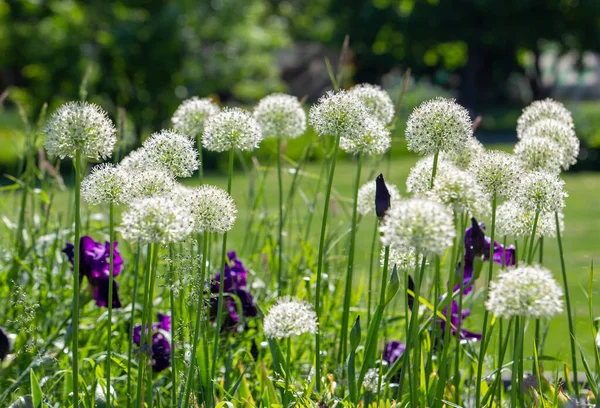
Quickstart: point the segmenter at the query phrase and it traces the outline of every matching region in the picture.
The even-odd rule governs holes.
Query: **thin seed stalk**
[[[555,219],[558,245],[559,249],[561,268],[564,288],[566,308],[568,321],[572,363],[573,367],[574,379],[573,384],[575,393],[577,398],[579,397],[579,384],[577,380],[577,352],[575,344],[575,327],[573,323],[572,316],[570,296],[568,286],[567,276],[563,250],[559,219],[558,212],[555,212]]]
[[[482,339],[480,343],[480,351],[478,359],[476,382],[476,389],[475,406],[480,406],[481,396],[481,382],[483,379],[483,366],[486,349],[489,342],[486,341],[488,326],[489,312],[486,307],[484,311],[484,315],[482,335]],[[490,256],[487,280],[486,281],[486,297],[489,290],[489,284],[492,279],[494,261],[493,263],[493,254],[495,235],[496,209],[497,207],[497,195],[494,191],[492,199],[492,217],[491,221],[490,246]]]
[[[278,182],[279,204],[279,212],[278,235],[278,264],[277,262],[278,270],[278,282],[277,293],[280,297],[284,291],[284,282],[285,280],[283,274],[283,261],[282,257],[283,251],[283,224],[284,220],[283,209],[283,196],[282,173],[282,165],[281,160],[282,150],[281,148],[282,142],[281,138],[277,138],[277,170]]]
[[[81,153],[77,148],[75,156],[75,215],[74,260],[73,283],[72,320],[72,377],[73,407],[79,407],[79,394],[78,390],[79,370],[78,339],[79,313],[79,294],[80,290],[79,285],[80,253],[81,218],[80,209]]]
[[[132,336],[132,329],[134,325],[135,311],[136,310],[135,306],[137,302],[138,286],[139,265],[141,252],[141,247],[139,241],[136,246],[136,250],[134,270],[134,283],[132,299],[132,305],[130,319],[130,329],[129,336]],[[128,406],[131,406],[131,386],[132,372],[131,368],[132,364],[133,340],[128,339],[129,346],[128,351],[127,378],[127,390]]]
[[[533,260],[534,255],[535,237],[537,226],[539,218],[539,210],[536,210],[534,220],[531,238],[530,239],[530,243],[527,261],[528,264],[531,264]]]
[[[323,265],[325,250],[325,244],[327,220],[334,175],[335,171],[337,154],[339,149],[340,136],[335,136],[333,156],[331,158],[331,164],[326,191],[320,237],[318,257],[316,282],[315,305],[315,311],[317,316],[317,320],[320,320],[321,312],[321,292]],[[316,391],[320,393],[321,385],[321,375],[320,336],[320,327],[315,334],[315,367]]]
[[[206,258],[208,250],[208,232],[204,231],[203,236],[201,274],[201,283],[202,287],[198,296],[198,300],[192,346],[192,352],[185,385],[183,401],[183,407],[186,408],[189,406],[189,398],[195,371],[194,368],[194,361],[196,360],[197,346],[199,341],[200,329],[202,322],[202,311],[204,303],[204,284],[206,277]],[[208,377],[208,371],[204,374]]]
[[[346,280],[343,308],[340,346],[340,352],[338,358],[338,363],[342,363],[347,353],[347,347],[350,303],[352,294],[352,287],[355,245],[358,213],[357,209],[358,195],[360,184],[361,173],[363,161],[363,154],[359,152],[356,174],[354,194],[352,220],[350,236]],[[387,275],[387,270],[383,272]]]
[[[109,275],[108,302],[108,327],[107,350],[106,377],[106,395],[107,407],[111,406],[111,362],[112,357],[111,352],[112,326],[113,293],[114,267],[114,243],[115,239],[114,234],[114,205],[111,201],[109,204]]]

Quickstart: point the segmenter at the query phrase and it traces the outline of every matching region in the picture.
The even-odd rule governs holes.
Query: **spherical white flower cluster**
[[[262,132],[258,123],[250,113],[240,108],[226,108],[218,114],[208,119],[205,123],[204,132],[202,138],[202,144],[207,150],[219,152],[237,149],[244,151],[251,151],[258,147],[263,138]]]
[[[530,237],[533,232],[533,226],[535,219],[535,212],[523,209],[521,205],[513,200],[502,203],[497,209],[496,218],[496,231],[499,236],[526,237]],[[547,212],[539,214],[536,229],[536,237],[556,237],[556,225],[554,213]],[[559,227],[562,232],[564,229],[564,216],[561,211],[559,214]]]
[[[94,167],[89,175],[81,182],[81,195],[83,199],[91,205],[97,205],[107,203],[119,204],[125,201],[125,198],[128,193],[128,176],[123,170],[109,163],[104,163]]]
[[[561,211],[565,204],[564,200],[568,195],[564,190],[564,182],[556,175],[544,172],[532,172],[524,174],[518,186],[519,187],[515,195],[515,199],[525,211],[539,211],[540,213]]]
[[[547,99],[535,101],[524,109],[522,115],[518,118],[517,125],[517,134],[519,138],[522,138],[526,129],[538,121],[546,119],[552,119],[557,120],[572,128],[573,126],[573,120],[570,111],[561,103],[550,98]]]
[[[433,156],[428,156],[419,160],[411,169],[406,181],[407,191],[415,196],[420,196],[422,195],[431,189],[432,174],[434,158]],[[457,168],[443,157],[441,155],[438,159],[436,170],[436,177],[443,173],[457,171]]]
[[[299,336],[305,333],[316,333],[318,329],[317,317],[310,304],[287,296],[279,299],[269,310],[264,319],[263,328],[267,338],[281,339]]]
[[[497,279],[490,283],[488,298],[485,305],[487,309],[495,315],[502,318],[511,318],[517,316],[539,319],[544,318],[550,318],[562,311],[563,307],[562,298],[563,292],[561,288],[553,278],[550,271],[540,266],[526,266],[501,272]]]
[[[366,371],[363,381],[363,388],[367,391],[372,393],[376,393],[378,389],[379,383],[379,368],[372,368]],[[384,389],[385,385],[382,380],[381,388]]]
[[[264,138],[294,139],[304,134],[307,128],[306,119],[306,115],[302,106],[296,97],[291,95],[276,93],[268,96],[260,100],[254,110],[253,115],[260,127]]]
[[[128,173],[128,190],[126,193],[127,201],[131,202],[135,200],[146,198],[159,197],[168,195],[175,190],[177,184],[175,178],[168,172],[161,168],[150,167],[147,169]]]
[[[455,233],[452,212],[442,204],[426,199],[414,198],[398,201],[388,212],[380,228],[383,245],[397,246],[398,248],[407,247],[416,249],[419,253],[443,255],[448,248],[452,246]]]
[[[364,216],[371,214],[375,214],[375,204],[376,182],[377,181],[373,180],[366,183],[359,188],[358,194],[357,207],[358,213]],[[395,202],[399,201],[401,197],[397,186],[390,184],[386,184],[389,192],[391,205],[393,206]]]
[[[143,149],[149,164],[156,167],[165,169],[176,177],[190,177],[199,166],[198,153],[190,139],[174,131],[168,130],[164,130],[155,133],[143,143]]]
[[[209,185],[204,185],[190,189],[185,189],[180,196],[184,204],[193,217],[194,221],[193,232],[209,232],[224,233],[231,230],[236,220],[237,214],[237,208],[231,196],[224,190],[215,186]]]
[[[522,139],[515,145],[514,152],[515,156],[519,159],[523,168],[528,171],[545,171],[556,174],[560,173],[561,161],[563,156],[558,145],[550,139],[545,137],[532,136],[527,138]]]
[[[433,189],[429,192],[427,196],[432,199],[440,202],[453,209],[456,214],[466,213],[477,218],[482,218],[488,215],[491,211],[489,196],[482,189],[473,175],[465,171],[456,169],[455,171],[445,171],[436,176]]]
[[[491,196],[495,194],[499,197],[510,197],[514,191],[519,176],[522,172],[522,168],[520,164],[513,155],[500,151],[490,150],[481,155],[474,158],[468,170],[470,173],[474,174],[478,182],[487,194]]]
[[[319,136],[329,136],[345,138],[349,140],[356,140],[363,136],[364,130],[363,121],[370,116],[364,103],[354,94],[344,90],[334,92],[330,91],[319,99],[318,103],[312,106],[309,113],[309,121]]]
[[[146,150],[142,147],[132,151],[126,156],[122,159],[118,166],[124,171],[129,174],[132,174],[146,170],[149,168],[155,166],[149,162],[149,158]]]
[[[166,244],[183,240],[191,233],[194,221],[192,216],[188,210],[182,205],[173,199],[166,197],[153,197],[139,200],[132,202],[127,210],[122,216],[121,232],[124,238],[133,241],[138,241],[142,243],[157,243]]]
[[[449,162],[453,164],[458,168],[462,170],[466,170],[474,158],[484,153],[485,149],[482,143],[474,137],[469,137],[464,146],[460,149],[439,155]]]
[[[417,254],[414,248],[404,246],[391,245],[389,248],[389,254],[388,263],[390,271],[395,266],[400,271],[411,271],[415,270],[416,266],[421,264],[423,259],[423,254]],[[381,249],[380,260],[381,267],[385,262],[385,247]]]
[[[172,121],[174,129],[181,134],[191,139],[194,139],[203,132],[205,121],[209,118],[219,113],[220,109],[218,105],[213,102],[210,98],[203,98],[193,97],[182,102],[173,114]]]
[[[575,133],[572,123],[569,124],[556,119],[542,119],[533,123],[524,130],[520,137],[523,141],[535,137],[548,139],[552,141],[556,144],[560,154],[560,166],[566,170],[572,165],[576,163],[580,148],[580,143]]]
[[[368,154],[383,154],[391,147],[391,140],[390,131],[380,122],[371,116],[367,116],[364,120],[362,126],[363,128],[361,136],[354,139],[343,137],[340,140],[340,148],[349,153],[357,153],[362,152]]]
[[[96,105],[85,102],[69,102],[64,104],[53,113],[43,131],[46,135],[45,144],[46,149],[51,156],[63,158],[68,157],[75,158],[76,150],[80,152],[82,158],[88,158],[94,160],[109,158],[112,154],[116,141],[116,129],[105,111]]]
[[[473,134],[472,123],[468,111],[451,99],[437,98],[423,103],[412,112],[407,121],[405,135],[408,145],[408,149],[422,155],[432,154],[438,152],[452,152],[461,149]]]
[[[394,105],[388,93],[379,86],[365,83],[366,84],[359,84],[351,88],[349,92],[357,97],[365,104],[368,111],[373,117],[384,125],[390,124],[394,117],[395,113]]]

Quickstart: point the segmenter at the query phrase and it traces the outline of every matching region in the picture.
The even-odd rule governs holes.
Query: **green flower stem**
[[[331,158],[331,163],[325,197],[320,237],[318,257],[316,282],[315,303],[315,311],[317,316],[317,320],[320,321],[321,313],[321,291],[323,266],[325,251],[325,246],[327,219],[329,210],[330,200],[336,164],[337,154],[339,149],[340,135],[335,137],[333,154]],[[319,393],[321,389],[321,382],[320,327],[315,334],[315,368],[316,390]]]
[[[459,297],[457,314],[459,317],[456,330],[457,348],[455,354],[455,372],[454,381],[455,395],[457,402],[459,399],[460,377],[460,363],[462,355],[461,338],[462,321],[463,299],[463,293],[465,289],[464,284],[464,265],[460,264],[463,268],[460,272],[460,279],[458,297]],[[461,225],[460,242],[463,243],[466,232],[465,232],[468,214],[461,214]],[[460,245],[458,249],[457,259],[461,259],[463,255],[464,245]],[[451,307],[448,308],[451,314]]]
[[[528,254],[527,263],[530,264],[533,262],[534,253],[535,239],[536,229],[537,231],[537,226],[539,218],[539,210],[536,210],[534,220],[531,238],[530,239],[529,251]]]
[[[277,138],[277,170],[278,182],[279,204],[279,213],[278,236],[278,260],[277,264],[278,268],[277,273],[278,282],[277,293],[279,297],[285,292],[284,285],[285,278],[282,274],[283,266],[283,260],[282,256],[283,252],[283,224],[284,220],[283,211],[283,196],[282,173],[282,165],[281,161],[282,151],[282,142],[281,138]]]
[[[437,171],[438,162],[439,156],[439,150],[436,150],[433,161],[432,175],[430,184],[430,188],[433,188],[435,178]]]
[[[141,328],[142,326],[140,341],[140,348],[138,366],[138,373],[136,398],[137,404],[135,406],[139,408],[143,406],[142,395],[142,390],[144,370],[145,369],[147,353],[143,352],[146,336],[147,316],[148,318],[147,307],[147,303],[149,294],[151,267],[153,254],[152,253],[154,248],[152,244],[149,243],[147,247],[147,251],[144,275],[144,291]]]
[[[352,294],[352,286],[354,258],[358,212],[357,210],[358,192],[360,186],[360,182],[363,159],[363,154],[358,152],[358,161],[355,182],[353,207],[351,228],[349,241],[347,270],[346,277],[346,282],[344,296],[343,310],[340,340],[340,352],[338,358],[338,363],[342,364],[347,354],[347,347],[350,306]],[[383,273],[387,275],[387,270]]]
[[[413,362],[412,371],[409,380],[410,388],[411,406],[416,407],[417,405],[415,399],[416,395],[414,395],[417,390],[420,374],[420,355],[419,351],[420,347],[419,332],[418,328],[419,324],[418,318],[420,305],[420,297],[421,285],[426,262],[425,256],[423,254],[423,259],[419,268],[418,257],[416,257],[415,268],[415,276],[414,280],[415,284],[414,297],[414,301],[409,324],[409,335],[404,353],[405,358],[410,366],[410,358],[412,349],[415,348],[413,353],[415,358]],[[414,253],[419,254],[421,250],[417,249]],[[415,342],[414,348],[413,346],[413,342]]]
[[[198,171],[198,179],[201,185],[203,182],[203,173],[202,142],[202,135],[200,132],[197,136],[197,147],[199,164]]]
[[[291,343],[291,339],[289,336],[286,340],[286,346],[287,350],[286,357],[286,370],[285,377],[284,400],[284,406],[289,406],[289,399],[291,395],[289,388],[291,381],[291,356],[292,352]]]
[[[152,257],[150,282],[149,291],[149,296],[147,306],[147,311],[148,333],[146,336],[146,354],[151,355],[152,341],[151,324],[150,324],[152,317],[154,293],[155,282],[158,263],[158,255],[160,248],[159,244],[154,244],[154,249]],[[146,371],[147,375],[146,396],[148,408],[152,408],[153,404],[153,370],[147,367]]]
[[[137,300],[138,288],[138,283],[139,267],[141,251],[141,247],[138,241],[136,247],[136,251],[134,269],[134,286],[133,288],[131,313],[129,322],[131,330],[134,325],[135,313]],[[133,343],[129,338],[128,341],[129,345],[128,352],[127,377],[127,392],[128,406],[131,406],[131,389],[132,369],[131,371],[132,361]],[[127,335],[132,336],[132,330]]]
[[[172,286],[175,282],[174,251],[174,244],[169,244],[169,256],[170,260],[169,265],[170,271],[171,287],[169,288],[170,318],[171,354],[172,352],[171,365],[171,404],[174,408],[177,403],[177,369],[175,349],[175,337],[176,329],[175,325],[176,321],[175,302],[173,290]]]
[[[372,239],[370,253],[369,273],[368,278],[367,308],[367,327],[369,326],[371,318],[372,292],[372,281],[375,258],[377,256],[376,252],[376,246],[378,239],[378,218],[374,216],[374,226]]]
[[[483,366],[486,349],[489,342],[486,339],[488,328],[489,311],[485,307],[484,314],[482,336],[480,344],[480,350],[478,360],[476,382],[476,389],[475,406],[479,407],[481,399],[481,383],[483,379]],[[494,261],[493,263],[493,249],[495,237],[496,207],[497,209],[497,196],[495,191],[492,198],[492,212],[491,227],[490,240],[491,244],[490,251],[490,257],[487,280],[486,281],[486,299],[489,289],[489,284],[492,279]]]
[[[191,386],[194,376],[194,361],[196,360],[197,346],[199,341],[200,329],[202,322],[202,315],[204,303],[204,284],[206,277],[206,258],[208,250],[208,232],[204,230],[202,242],[202,246],[201,283],[202,286],[199,290],[198,302],[196,312],[196,317],[192,345],[192,350],[190,363],[188,370],[183,397],[183,407],[186,408],[189,406],[189,398],[191,390]],[[206,371],[202,377],[206,377],[209,375]],[[205,356],[206,359],[209,356]]]
[[[227,231],[223,235],[221,257],[219,260],[219,268],[221,269],[219,287],[218,301],[216,323],[216,329],[215,333],[213,351],[211,373],[211,383],[216,380],[218,354],[219,340],[222,321],[224,286],[224,272],[227,255]],[[231,195],[234,158],[234,149],[232,148],[229,152],[229,160],[228,183],[227,192]],[[208,398],[212,398],[212,384],[211,386],[211,391]]]
[[[109,204],[109,275],[108,302],[108,327],[107,350],[106,377],[106,399],[107,407],[111,407],[111,358],[112,360],[111,351],[112,327],[113,292],[114,268],[114,244],[115,240],[114,231],[114,205],[112,201]]]
[[[72,379],[73,407],[79,407],[79,359],[78,348],[79,308],[79,294],[80,290],[79,286],[80,254],[81,219],[80,198],[81,168],[81,152],[77,148],[75,158],[75,205],[74,258],[73,281],[72,319]]]
[[[515,320],[515,341],[513,351],[513,359],[511,385],[511,407],[524,406],[524,405],[517,403],[517,399],[521,400],[523,396],[521,390],[523,375],[523,363],[522,359],[523,355],[523,342],[525,323],[521,317],[518,316],[514,318]]]
[[[571,351],[571,356],[573,368],[574,380],[572,382],[577,399],[579,396],[579,384],[577,380],[577,350],[575,344],[575,327],[573,323],[570,297],[563,249],[558,212],[555,212],[556,235],[559,249],[561,268],[562,275],[565,294],[565,299],[568,322]]]

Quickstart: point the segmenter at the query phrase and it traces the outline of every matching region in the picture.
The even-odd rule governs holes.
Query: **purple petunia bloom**
[[[80,240],[80,262],[79,273],[80,283],[84,276],[88,279],[89,285],[93,292],[93,297],[99,307],[108,307],[109,284],[110,264],[110,242],[101,243],[88,236],[83,236]],[[114,255],[113,264],[113,278],[118,276],[122,269],[123,260],[116,248],[119,243],[113,242]],[[121,304],[118,293],[119,285],[117,281],[113,279],[113,308],[120,308]],[[72,266],[74,265],[74,244],[67,242],[65,248],[61,251],[66,254],[68,259]]]
[[[255,317],[258,313],[251,294],[246,288],[247,282],[247,271],[241,261],[237,256],[236,252],[232,251],[227,254],[229,262],[225,264],[223,277],[224,283],[223,289],[224,295],[224,305],[228,314],[222,328],[235,329],[240,320],[240,313],[236,300],[237,296],[241,305],[241,314],[245,317]],[[216,320],[218,309],[218,297],[212,297],[210,301],[210,315],[212,320]],[[212,294],[219,294],[220,280],[221,276],[218,272],[210,288]]]
[[[400,342],[396,341],[391,341],[386,344],[385,349],[383,355],[383,360],[389,364],[390,366],[393,365],[404,352],[406,348],[406,345]]]
[[[171,358],[171,346],[167,336],[170,330],[170,316],[158,313],[158,322],[156,322],[151,325],[152,331],[152,344],[150,354],[152,361],[152,367],[154,372],[160,372],[166,369],[170,366]],[[136,325],[133,330],[132,335],[132,339],[135,344],[139,346],[141,343],[142,325]]]

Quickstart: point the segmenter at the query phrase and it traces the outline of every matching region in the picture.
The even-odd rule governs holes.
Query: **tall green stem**
[[[214,341],[211,372],[211,384],[215,379],[217,366],[218,354],[219,340],[221,328],[223,307],[224,283],[224,272],[227,255],[227,231],[223,235],[221,257],[219,260],[219,267],[221,271],[220,276],[218,300],[216,323],[216,329]],[[229,153],[229,160],[228,183],[227,192],[231,194],[233,171],[234,157],[234,149],[232,148]],[[212,399],[212,385],[211,387],[211,392],[208,397]]]
[[[325,250],[325,246],[327,219],[334,176],[337,156],[340,138],[339,135],[335,137],[333,154],[331,158],[331,163],[325,197],[323,215],[321,227],[319,247],[316,282],[315,305],[315,311],[317,315],[317,319],[320,320],[321,314],[321,290],[323,265]],[[319,392],[321,388],[321,375],[320,336],[320,328],[318,328],[315,337],[315,356],[316,364],[315,369],[316,387],[316,391]]]
[[[142,391],[144,379],[144,371],[146,364],[146,358],[147,354],[144,347],[147,333],[147,320],[148,316],[147,305],[149,294],[151,268],[153,256],[153,245],[149,243],[147,247],[147,251],[144,275],[144,291],[141,328],[139,361],[138,362],[138,371],[136,399],[136,407],[139,408],[143,406],[142,395]]]
[[[114,205],[112,201],[109,204],[109,277],[108,300],[108,327],[106,375],[106,395],[107,407],[111,407],[111,358],[112,320],[113,298],[114,262],[114,244],[115,240],[114,233]]]
[[[170,278],[169,299],[170,303],[170,328],[172,357],[171,360],[171,404],[174,408],[177,403],[177,364],[175,350],[176,317],[175,310],[175,302],[173,288],[176,279],[175,275],[174,256],[174,246],[171,242],[169,246],[170,270],[169,274]]]
[[[129,323],[130,327],[133,328],[134,324],[136,305],[137,301],[138,287],[139,263],[140,263],[141,247],[139,241],[136,246],[136,250],[134,270],[134,285],[133,289],[131,313]],[[132,372],[131,367],[132,363],[133,342],[129,338],[128,341],[129,345],[128,352],[127,377],[127,392],[128,406],[131,406],[131,386]],[[128,335],[132,336],[131,328]]]
[[[430,183],[430,188],[433,188],[434,182],[436,176],[438,163],[439,155],[439,150],[435,152],[433,162],[432,175]]]
[[[367,305],[367,326],[369,326],[371,318],[372,292],[372,281],[373,273],[374,265],[373,267],[375,257],[377,257],[376,250],[376,246],[378,239],[378,221],[377,217],[374,217],[375,226],[374,226],[371,246],[370,253],[370,258],[369,269],[368,282]]]
[[[489,342],[487,340],[487,336],[489,313],[486,307],[484,314],[482,337],[480,344],[480,350],[478,358],[477,374],[476,379],[476,389],[475,406],[479,407],[481,399],[481,382],[483,379],[483,366],[486,349]],[[492,279],[494,262],[493,261],[493,255],[495,235],[496,210],[497,204],[497,195],[494,191],[492,199],[492,214],[490,240],[490,256],[487,280],[486,281],[486,298],[489,288],[489,284]]]
[[[204,284],[206,277],[206,266],[207,264],[206,259],[208,251],[208,232],[204,231],[203,236],[201,274],[201,285],[200,292],[198,296],[198,300],[192,346],[192,352],[186,380],[183,402],[183,407],[187,408],[189,404],[189,398],[194,375],[194,362],[196,357],[199,338],[204,301]],[[207,372],[201,377],[208,376]]]
[[[528,254],[527,263],[530,264],[533,262],[534,252],[535,242],[535,238],[537,227],[539,216],[539,210],[536,210],[534,220],[531,238],[530,237],[530,242]]]
[[[579,397],[579,384],[577,380],[577,352],[575,342],[575,327],[573,323],[572,316],[570,296],[569,292],[566,269],[564,257],[558,212],[555,212],[555,220],[561,267],[565,296],[566,309],[568,321],[571,352],[572,363],[573,367],[574,378],[573,385],[577,400]]]
[[[72,371],[73,379],[72,381],[73,403],[74,408],[79,406],[78,380],[79,382],[78,344],[79,308],[79,294],[80,246],[81,225],[80,204],[81,160],[81,152],[77,148],[75,158],[75,213],[74,262],[72,316]]]
[[[338,357],[338,361],[341,365],[345,358],[347,353],[347,343],[349,319],[349,312],[352,293],[352,286],[354,259],[354,254],[356,237],[357,221],[358,216],[357,212],[358,192],[360,186],[360,182],[363,159],[363,154],[358,152],[358,161],[355,182],[353,208],[350,236],[346,280],[343,308],[342,323],[341,329],[340,352]],[[383,272],[387,275],[387,270]]]
[[[147,311],[148,332],[146,336],[146,352],[151,356],[152,344],[152,335],[150,322],[152,318],[154,291],[157,268],[158,260],[158,255],[160,248],[159,244],[154,244],[154,249],[152,257],[150,282],[148,302],[146,307]],[[147,386],[146,391],[147,407],[152,408],[153,404],[153,370],[147,368]]]
[[[278,282],[277,293],[280,297],[284,291],[284,282],[285,280],[282,274],[283,258],[282,260],[283,248],[283,224],[284,220],[283,215],[283,197],[282,174],[282,166],[281,162],[282,150],[281,151],[282,143],[281,138],[277,138],[277,167],[279,202],[279,212],[278,235],[278,264],[277,262],[278,270]]]

